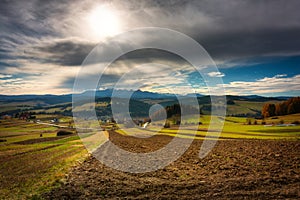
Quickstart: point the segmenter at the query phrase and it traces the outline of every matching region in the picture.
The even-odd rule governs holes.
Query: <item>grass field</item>
[[[239,117],[226,117],[223,129],[220,135],[214,130],[218,127],[210,127],[210,120],[218,120],[219,117],[205,115],[200,117],[200,119],[194,118],[187,119],[187,122],[183,123],[180,131],[177,130],[178,126],[174,126],[170,128],[163,128],[157,125],[151,125],[146,129],[142,129],[136,128],[126,129],[125,131],[119,130],[119,133],[126,134],[139,135],[139,133],[143,135],[160,134],[182,137],[187,138],[193,138],[194,130],[197,130],[195,139],[203,139],[207,136],[214,137],[218,136],[222,139],[289,139],[296,140],[300,139],[300,126],[286,126],[288,127],[280,126],[275,126],[283,122],[289,124],[296,121],[300,121],[300,114],[293,114],[295,115],[280,116],[275,119],[269,118],[264,120],[266,126],[262,124],[263,120],[252,119]],[[155,124],[163,124],[163,122],[159,122]],[[249,119],[252,124],[248,125]],[[203,124],[197,125],[199,121]],[[256,125],[253,124],[256,120]]]
[[[66,137],[56,137],[57,128],[20,120],[13,119],[11,120],[0,120],[0,139],[7,141],[0,143],[0,199],[18,199],[33,198],[38,196],[42,193],[60,185],[66,173],[69,171],[70,167],[83,160],[88,155],[80,140],[76,134]],[[42,132],[43,137],[39,137]]]

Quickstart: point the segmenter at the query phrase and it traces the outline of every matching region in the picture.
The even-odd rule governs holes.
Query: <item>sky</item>
[[[192,91],[203,94],[218,93],[218,87],[223,87],[226,94],[239,95],[284,96],[300,96],[300,1],[267,0],[263,1],[246,1],[229,0],[225,1],[205,0],[168,0],[164,1],[126,0],[99,1],[91,0],[55,0],[51,1],[41,0],[1,0],[0,5],[0,94],[63,94],[72,93],[74,80],[82,68],[82,64],[89,54],[97,45],[101,47],[100,55],[110,57],[117,48],[132,44],[112,43],[112,39],[123,33],[134,29],[148,27],[158,27],[170,29],[186,35],[194,39],[204,48],[216,65],[218,70],[209,71],[206,76],[222,80],[223,84],[218,84],[209,90],[206,79],[201,76],[189,62],[174,53],[155,49],[147,49],[130,52],[118,58],[103,73],[96,89],[102,89],[113,88],[117,85],[121,89],[129,89],[138,84],[142,90],[158,92],[190,93]],[[152,44],[153,40],[164,42],[159,32],[150,35],[136,38],[136,42]],[[99,76],[94,63],[86,68],[87,73],[83,76],[87,81]],[[178,42],[175,38],[169,37],[168,41]],[[208,68],[212,66],[204,64]],[[95,89],[86,87],[83,89]]]

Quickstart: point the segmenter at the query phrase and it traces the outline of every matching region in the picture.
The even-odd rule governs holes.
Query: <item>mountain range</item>
[[[114,91],[113,89],[104,89],[106,90],[90,91],[91,90],[78,94],[73,95],[78,95],[82,98],[95,95],[95,98],[104,98],[111,97],[114,93],[114,97],[123,98],[125,97],[138,100],[141,99],[174,99],[178,97],[185,98],[190,98],[196,95],[197,98],[205,98],[210,97],[200,94],[196,94],[176,95],[172,94],[164,93],[158,93],[146,91],[136,90],[138,91],[126,90],[118,90]],[[10,103],[14,102],[16,103],[29,102],[38,102],[42,105],[51,105],[63,103],[72,102],[72,94],[57,95],[47,94],[45,95],[0,95],[0,104],[6,103]],[[291,97],[266,97],[255,95],[244,96],[226,95],[227,99],[236,100],[240,100],[257,101],[261,102],[274,100],[275,101],[279,101],[286,100]]]

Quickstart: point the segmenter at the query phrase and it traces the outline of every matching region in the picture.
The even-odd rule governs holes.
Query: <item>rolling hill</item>
[[[114,96],[112,89],[105,89],[107,90],[91,91],[86,91],[77,95],[83,100],[81,105],[85,105],[85,99],[95,94],[96,106],[96,110],[103,114],[107,115],[111,112],[110,103],[112,95],[117,98],[121,99],[125,97],[130,97],[130,112],[135,116],[147,116],[150,106],[156,104],[160,104],[165,107],[179,103],[174,94],[164,94],[138,90],[136,91],[120,90],[114,91]],[[66,94],[64,95],[0,95],[0,115],[11,114],[22,111],[27,111],[49,113],[61,113],[71,115],[72,103],[72,94]],[[265,97],[253,95],[249,96],[239,96],[229,95],[226,96],[227,102],[227,115],[232,116],[259,116],[263,105],[267,102],[272,103],[276,103],[287,99],[289,97]],[[204,96],[200,94],[196,94],[199,105],[203,114],[209,114],[211,107],[210,96]],[[188,102],[192,98],[190,93],[186,95],[179,95],[180,98],[185,98],[185,102]]]

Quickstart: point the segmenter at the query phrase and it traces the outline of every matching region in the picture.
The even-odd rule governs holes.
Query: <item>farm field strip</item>
[[[204,139],[205,136],[212,137],[221,136],[219,138],[234,139],[295,139],[300,139],[300,126],[284,127],[266,127],[262,125],[247,125],[241,122],[247,121],[245,118],[239,119],[233,117],[229,118],[230,121],[226,120],[222,131],[220,135],[218,132],[214,131],[212,126],[211,131],[208,132],[209,124],[204,124],[197,126],[194,125],[193,128],[190,126],[182,125],[180,129],[174,128],[163,128],[156,126],[149,125],[146,129],[140,128],[122,128],[116,131],[121,134],[126,135],[145,137],[158,134],[162,134],[187,138],[193,138],[193,135],[195,135],[195,139]]]

